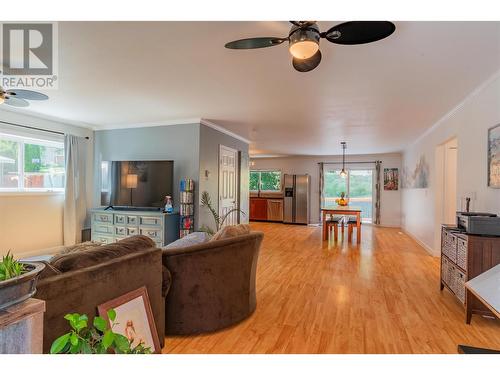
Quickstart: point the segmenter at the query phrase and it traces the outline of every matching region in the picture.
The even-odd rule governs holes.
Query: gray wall
[[[235,149],[241,152],[241,165],[240,178],[241,182],[240,187],[240,208],[246,214],[240,218],[242,223],[248,222],[249,208],[249,187],[248,183],[249,177],[249,159],[248,155],[249,145],[242,141],[225,134],[205,125],[200,125],[200,144],[199,165],[200,169],[199,182],[199,192],[208,191],[214,203],[218,204],[218,193],[219,183],[218,179],[219,157],[219,146],[222,145]],[[208,210],[202,208],[198,211],[197,222],[201,225],[206,225],[214,229],[214,222],[212,217]],[[205,171],[208,171],[208,177],[205,176]]]
[[[100,206],[100,188],[101,184],[100,165],[102,160],[174,160],[174,205],[178,210],[180,180],[186,177],[194,180],[197,187],[199,175],[199,148],[200,124],[184,124],[177,125],[142,128],[123,129],[95,131],[95,179],[94,206]],[[197,194],[195,198],[197,203]]]
[[[199,124],[183,124],[175,125],[141,128],[95,131],[95,173],[94,206],[100,206],[100,188],[101,184],[100,165],[102,160],[174,160],[174,204],[177,210],[179,203],[179,183],[182,178],[192,178],[195,182],[195,223],[197,228],[203,225],[214,227],[212,215],[204,209],[200,209],[200,192],[207,190],[216,206],[218,202],[218,171],[219,145],[224,145],[241,151],[242,160],[240,194],[240,207],[247,214],[242,218],[242,222],[248,222],[249,204],[249,192],[248,188],[249,168],[248,144],[212,128]],[[205,177],[205,170],[209,170],[209,178]]]

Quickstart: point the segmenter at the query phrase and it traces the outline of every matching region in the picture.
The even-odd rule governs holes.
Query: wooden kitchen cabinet
[[[263,221],[272,221],[283,222],[283,199],[274,198],[256,197],[250,197],[250,220]]]
[[[267,220],[267,199],[261,198],[251,198],[250,201],[250,220]]]
[[[270,221],[283,221],[283,200],[281,199],[267,199],[267,220]]]

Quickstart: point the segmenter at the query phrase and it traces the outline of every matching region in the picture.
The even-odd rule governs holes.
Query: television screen
[[[162,207],[164,204],[164,198],[168,195],[173,196],[173,161],[103,161],[101,167],[102,174],[101,199],[101,205],[119,207],[119,206],[142,207]]]

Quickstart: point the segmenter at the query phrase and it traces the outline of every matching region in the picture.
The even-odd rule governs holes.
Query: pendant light
[[[346,142],[341,142],[341,146],[343,151],[343,154],[342,169],[340,172],[340,176],[344,178],[347,177],[347,173],[345,167],[345,152],[347,145],[346,147]]]

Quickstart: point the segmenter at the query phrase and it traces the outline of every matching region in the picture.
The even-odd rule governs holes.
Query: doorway
[[[222,217],[232,210],[239,208],[238,196],[238,151],[226,146],[220,145],[219,154],[219,216]],[[224,222],[224,226],[238,224],[239,220],[239,215],[238,211],[232,211]]]
[[[372,223],[373,219],[373,194],[374,190],[373,169],[348,169],[345,178],[340,175],[340,169],[336,169],[324,168],[324,174],[323,201],[321,206],[334,206],[336,199],[340,198],[342,191],[348,199],[350,204],[362,208],[361,218],[363,222]]]
[[[435,249],[439,249],[441,245],[441,224],[456,224],[457,198],[457,173],[458,161],[457,157],[458,149],[458,145],[457,138],[455,137],[436,147],[436,176],[435,219]]]

